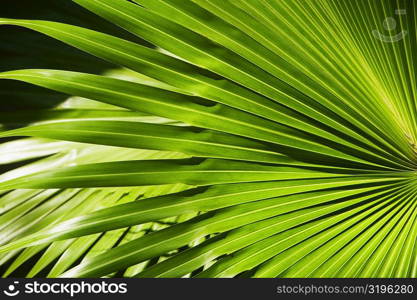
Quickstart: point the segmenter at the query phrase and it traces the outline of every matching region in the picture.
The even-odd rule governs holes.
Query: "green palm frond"
[[[2,109],[0,113],[0,163],[4,170],[0,177],[0,259],[3,276],[104,277],[417,277],[417,190],[416,21],[417,5],[415,1],[385,0],[73,0],[58,19],[48,7],[42,20],[32,20],[31,16],[9,14],[0,19],[1,29],[28,36],[36,51],[22,50],[18,43],[0,47],[0,53],[11,58],[1,66],[0,77],[4,102],[15,102],[12,109]],[[37,63],[30,62],[38,53],[50,54]],[[32,42],[40,37],[39,33],[49,37],[46,44]]]

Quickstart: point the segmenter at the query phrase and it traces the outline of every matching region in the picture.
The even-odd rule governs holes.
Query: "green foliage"
[[[0,47],[1,55],[8,58],[1,65],[0,162],[4,172],[0,176],[0,262],[4,276],[93,277],[412,277],[417,277],[417,155],[416,24],[417,2],[404,0],[92,0],[55,1],[43,0],[42,17],[11,12],[0,20],[0,38],[16,31],[16,36]],[[395,17],[394,28],[387,27],[387,17]],[[35,42],[42,36],[47,36],[45,44]],[[58,3],[67,5],[61,11]]]

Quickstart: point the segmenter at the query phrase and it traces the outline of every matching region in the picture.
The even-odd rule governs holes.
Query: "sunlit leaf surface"
[[[33,1],[5,1],[6,10],[0,14],[0,97],[0,270],[4,277],[376,277],[417,277],[417,114],[416,97],[417,33],[417,1],[404,0],[197,0],[42,0],[33,8]]]

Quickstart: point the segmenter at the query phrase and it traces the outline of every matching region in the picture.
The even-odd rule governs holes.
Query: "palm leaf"
[[[31,29],[33,37],[48,36],[48,48],[39,44],[39,52],[57,48],[40,67],[27,64],[29,53],[20,53],[17,40],[0,49],[12,55],[13,59],[3,65],[0,75],[5,88],[1,93],[30,105],[1,111],[0,162],[4,169],[0,179],[0,261],[4,276],[93,277],[236,277],[416,277],[416,179],[417,153],[415,66],[416,60],[416,5],[413,1],[345,0],[332,1],[270,0],[209,1],[191,0],[73,0],[59,22],[45,9],[45,20],[31,20],[31,14],[18,18],[9,14],[0,19],[6,30]],[[399,40],[392,34],[381,38],[386,18],[400,10],[407,13],[396,16],[397,29],[403,30]],[[64,62],[66,56],[75,61],[73,67]]]

